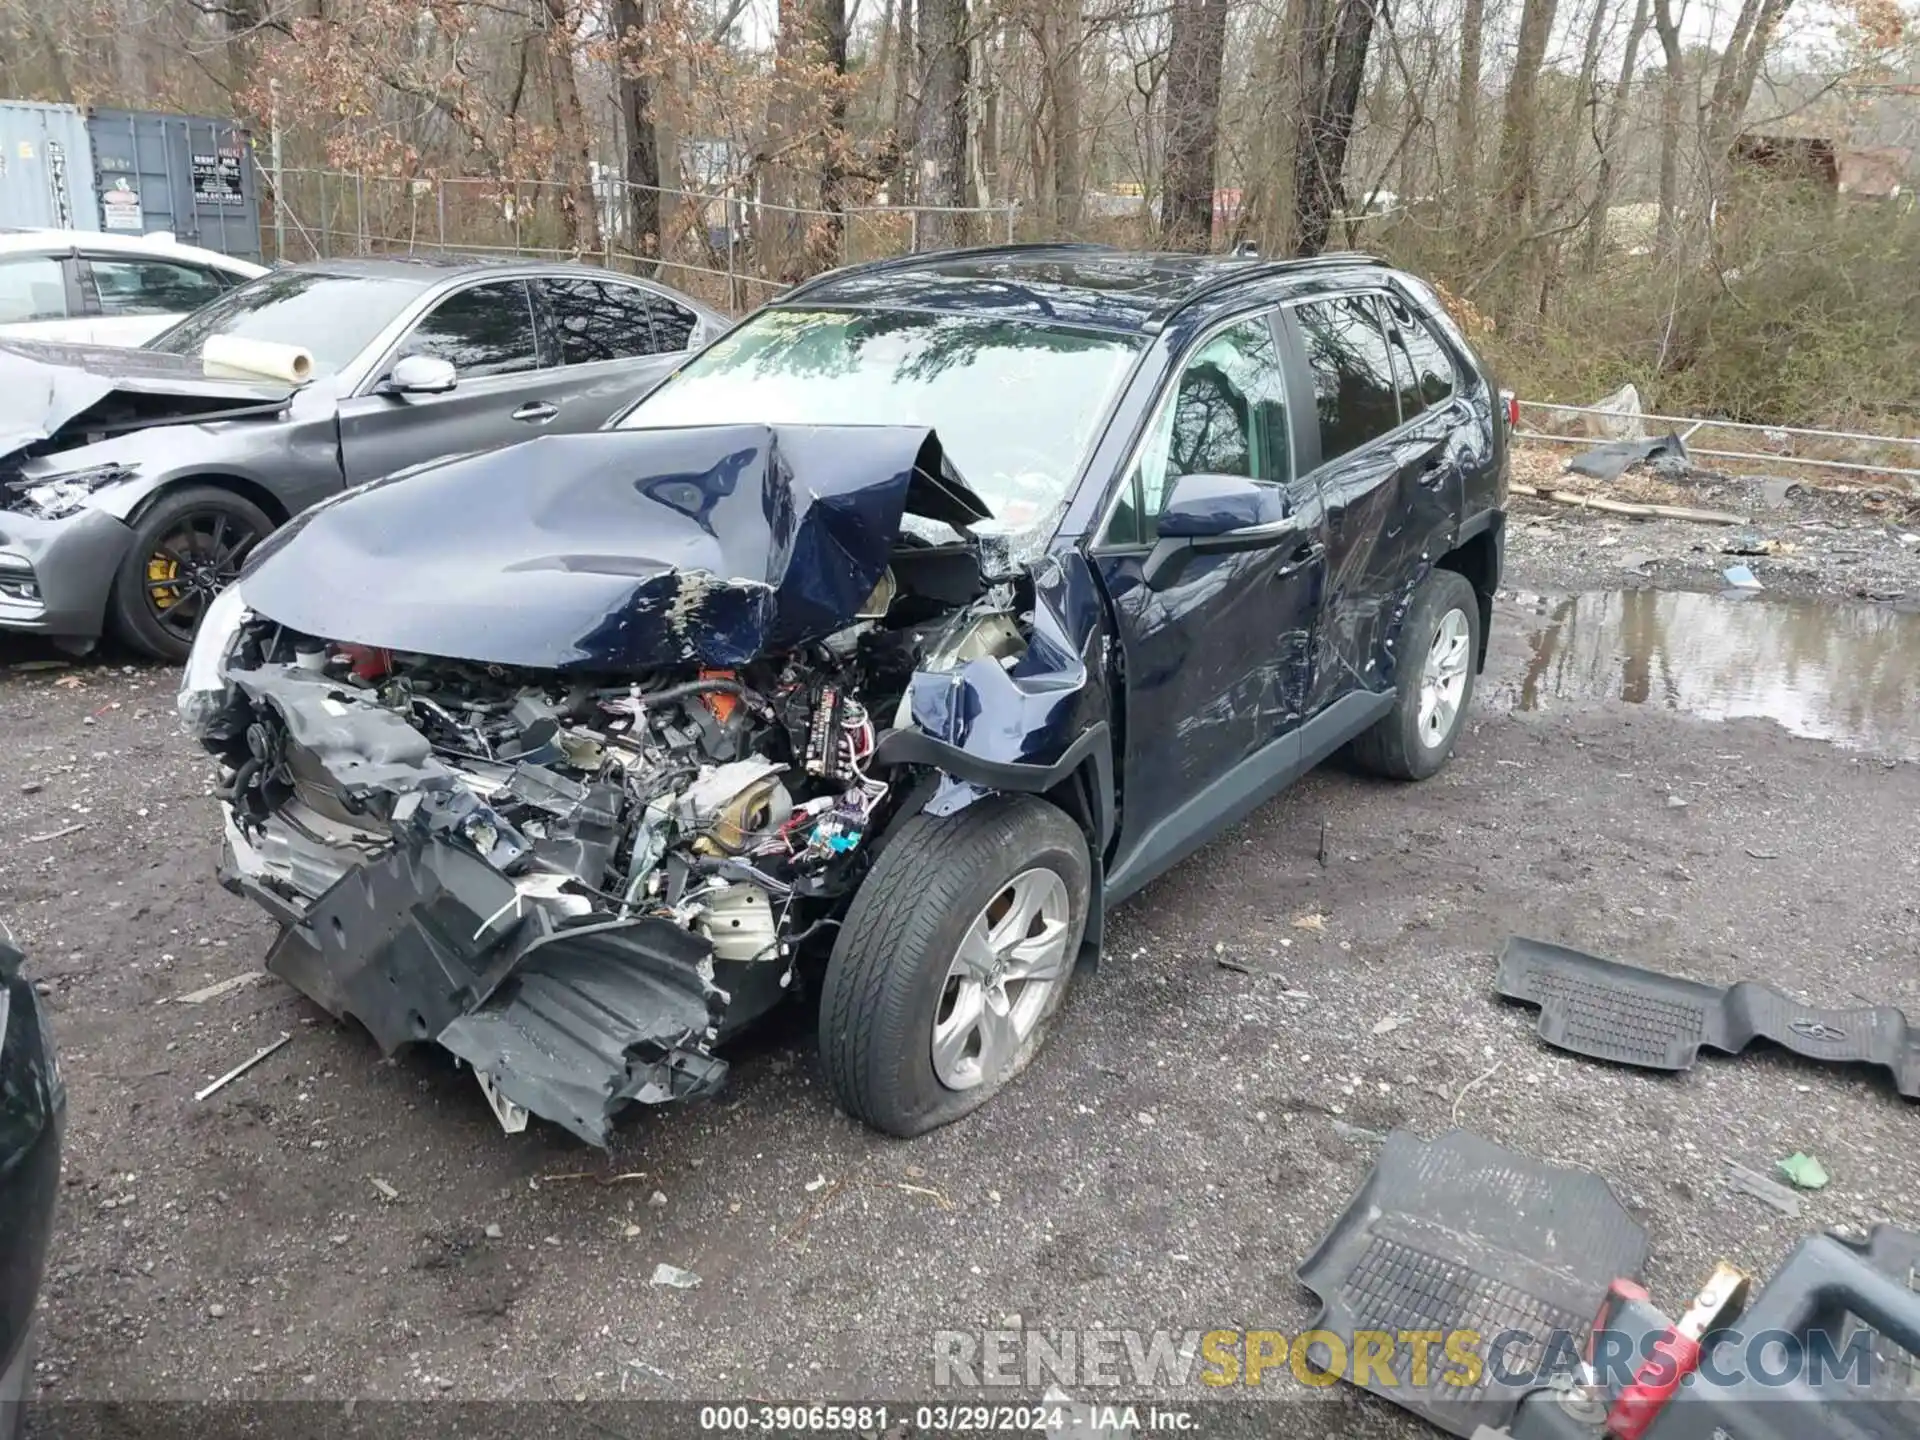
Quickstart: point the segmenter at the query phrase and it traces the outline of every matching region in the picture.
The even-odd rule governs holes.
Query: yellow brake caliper
[[[151,588],[163,582],[176,582],[178,577],[178,562],[164,555],[155,553],[149,560],[147,568],[147,579],[149,583],[149,593],[156,609],[163,610],[172,607],[180,599],[177,587],[170,589],[157,589]]]

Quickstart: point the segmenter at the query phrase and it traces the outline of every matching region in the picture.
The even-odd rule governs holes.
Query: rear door
[[[89,252],[82,250],[79,257],[79,280],[90,314],[88,338],[92,343],[136,347],[232,288],[229,279],[213,267],[186,261]]]
[[[1140,876],[1154,874],[1206,839],[1227,815],[1250,806],[1288,777],[1311,679],[1312,637],[1323,573],[1322,516],[1316,484],[1296,469],[1287,382],[1271,314],[1262,314],[1232,321],[1197,339],[1163,393],[1093,558],[1114,605],[1125,677],[1124,812],[1112,883],[1124,891]],[[1300,525],[1270,547],[1188,557],[1168,578],[1149,580],[1159,514],[1179,475],[1228,474],[1263,480],[1284,492],[1286,510]]]
[[[592,275],[542,277],[534,282],[545,331],[542,336],[543,353],[562,370],[545,387],[559,411],[546,427],[557,432],[598,429],[616,412],[651,389],[682,361],[700,328],[695,313],[651,288]]]
[[[0,339],[21,339],[84,343],[88,337],[88,324],[79,297],[73,262],[69,255],[44,253],[0,253]]]
[[[1313,681],[1306,709],[1310,716],[1355,690],[1382,691],[1391,684],[1391,656],[1384,643],[1396,633],[1411,534],[1404,491],[1424,473],[1431,448],[1402,433],[1399,387],[1377,295],[1367,292],[1296,301],[1282,312],[1314,391],[1320,464],[1315,474],[1327,513],[1328,582],[1317,638]]]
[[[395,345],[375,370],[363,393],[342,402],[339,409],[342,456],[349,486],[439,458],[488,450],[540,435],[560,412],[556,370],[542,370],[531,285],[523,277],[473,283],[442,298]],[[456,388],[439,395],[389,395],[379,390],[400,358],[421,353],[447,360],[455,368]]]

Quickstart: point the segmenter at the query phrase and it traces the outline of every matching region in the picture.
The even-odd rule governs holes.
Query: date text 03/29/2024
[[[1099,1433],[1115,1430],[1186,1433],[1195,1429],[1196,1417],[1187,1411],[1116,1404],[1091,1406],[1051,1401],[1026,1405],[945,1403],[910,1406],[811,1404],[726,1404],[701,1407],[698,1419],[699,1431],[707,1435],[842,1435],[867,1437],[885,1434],[890,1426],[910,1423],[913,1436],[935,1437],[998,1433],[1044,1434]]]

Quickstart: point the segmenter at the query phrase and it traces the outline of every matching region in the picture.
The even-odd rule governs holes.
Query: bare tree
[[[1511,229],[1524,223],[1536,182],[1536,154],[1538,131],[1537,94],[1539,77],[1553,26],[1557,0],[1523,0],[1513,70],[1507,85],[1498,160],[1501,208]]]
[[[922,78],[915,143],[918,203],[929,206],[960,207],[968,202],[968,112],[970,51],[967,0],[917,0],[919,69]],[[920,234],[923,245],[934,247],[962,243],[967,229],[956,215],[936,213],[921,217]]]
[[[1635,72],[1638,54],[1649,21],[1649,0],[1637,0],[1622,53],[1621,65],[1607,109],[1604,132],[1597,129],[1597,119],[1589,123],[1600,155],[1585,243],[1583,266],[1590,273],[1598,268],[1606,240],[1609,212],[1613,201],[1617,161],[1617,147]]]
[[[1219,111],[1228,0],[1173,0],[1165,88],[1161,226],[1165,243],[1174,248],[1205,249],[1211,237]]]
[[[652,87],[649,66],[646,0],[613,0],[615,83],[624,134],[623,169],[632,249],[642,257],[661,254],[661,180],[658,135],[653,112]]]
[[[1325,246],[1334,214],[1345,203],[1343,175],[1373,27],[1375,0],[1307,0],[1304,11],[1309,23],[1301,35],[1302,73],[1301,120],[1294,163],[1296,247],[1301,255],[1317,255]]]

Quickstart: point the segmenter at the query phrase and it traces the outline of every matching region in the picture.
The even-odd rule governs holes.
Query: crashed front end
[[[307,512],[210,611],[182,684],[182,719],[223,764],[226,884],[262,904],[284,926],[266,965],[333,1013],[362,1022],[384,1051],[433,1040],[470,1066],[509,1131],[536,1113],[601,1146],[617,1109],[711,1094],[727,1069],[713,1048],[793,992],[804,958],[829,937],[874,836],[901,797],[872,768],[880,730],[909,720],[913,677],[925,664],[1014,663],[1026,645],[970,546],[902,540],[908,511],[960,526],[981,510],[940,464],[930,435],[877,429],[859,438],[742,430],[571,437],[456,463]],[[462,609],[455,592],[477,569],[504,593]],[[362,573],[341,586],[314,586],[352,551]],[[599,479],[567,503],[572,480],[530,481],[534,461],[541,475]],[[842,457],[831,479],[814,468],[828,452]],[[421,542],[429,514],[441,533]]]

